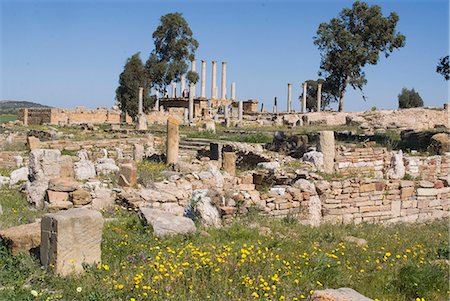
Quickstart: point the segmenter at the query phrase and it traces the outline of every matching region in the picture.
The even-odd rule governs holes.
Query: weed
[[[142,162],[138,164],[138,169],[137,167],[138,175],[138,183],[143,184],[141,185],[147,186],[152,183],[164,180],[165,178],[163,171],[167,168],[165,164],[158,162],[146,161],[142,161]]]

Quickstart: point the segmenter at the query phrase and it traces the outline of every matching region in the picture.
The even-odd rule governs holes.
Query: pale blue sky
[[[221,61],[227,61],[227,87],[229,96],[232,81],[236,81],[236,97],[243,100],[256,98],[268,108],[272,107],[274,95],[278,97],[279,110],[286,109],[287,83],[293,83],[293,109],[300,110],[300,104],[297,99],[301,92],[301,84],[304,80],[317,78],[320,59],[319,52],[313,41],[318,25],[338,15],[342,8],[351,6],[352,1],[161,1],[1,1],[1,76],[0,99],[28,100],[58,107],[86,106],[91,108],[114,105],[118,78],[128,57],[139,51],[144,62],[153,48],[152,34],[158,25],[160,16],[170,12],[181,12],[190,25],[200,45],[196,55],[198,61],[197,68],[199,72],[201,59],[207,60],[207,96],[210,96],[211,72],[211,60],[218,60],[218,83],[220,96]],[[380,4],[385,15],[394,10],[400,15],[398,30],[406,36],[406,47],[394,52],[387,60],[383,55],[378,65],[365,67],[368,83],[364,89],[367,101],[363,100],[360,92],[348,88],[345,111],[369,110],[373,105],[379,108],[397,108],[397,96],[403,87],[415,88],[423,98],[426,106],[440,106],[448,100],[448,83],[435,70],[439,58],[449,53],[449,2],[444,0],[401,1],[369,1],[370,4]]]

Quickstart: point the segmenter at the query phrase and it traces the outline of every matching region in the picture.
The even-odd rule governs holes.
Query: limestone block
[[[136,185],[137,183],[137,167],[130,163],[128,164],[123,164],[120,166],[120,170],[119,175],[118,184],[123,187],[132,187]]]
[[[35,222],[37,223],[26,224],[2,230],[0,230],[0,237],[7,245],[10,248],[13,255],[17,255],[18,251],[23,251],[27,252],[36,248],[39,247],[41,241],[41,237],[40,222]]]
[[[224,152],[223,155],[223,167],[224,171],[233,176],[235,175],[236,171],[236,154],[233,152]]]
[[[154,234],[158,237],[162,237],[171,235],[182,234],[191,234],[195,232],[196,228],[194,222],[190,219],[185,217],[177,216],[161,210],[150,208],[140,207],[140,216],[153,228]]]
[[[337,289],[328,289],[314,292],[311,297],[311,301],[373,301],[373,300],[365,296],[350,288],[344,287]]]
[[[61,156],[61,177],[68,178],[75,178],[73,158],[72,156],[64,155],[65,156]]]
[[[144,156],[144,146],[139,144],[134,144],[133,147],[133,159],[138,162],[142,161]]]
[[[20,182],[24,182],[28,180],[28,175],[29,171],[27,167],[24,167],[17,169],[12,172],[11,171],[9,185],[11,186],[16,184]]]
[[[61,276],[65,276],[74,273],[79,273],[83,272],[83,264],[94,264],[101,261],[101,247],[102,233],[104,221],[99,212],[83,208],[78,208],[44,215],[41,222],[41,245],[40,254],[42,264],[50,271]]]
[[[324,172],[327,173],[333,173],[334,171],[335,148],[335,143],[334,132],[332,131],[323,131],[319,132],[319,139],[317,147],[317,150],[321,152],[323,154],[324,166]]]
[[[81,183],[77,182],[75,179],[71,178],[63,178],[57,177],[59,178],[53,178],[49,180],[49,188],[47,189],[60,192],[70,192],[74,191],[79,187],[81,186]]]
[[[83,189],[77,189],[70,194],[70,198],[71,202],[75,205],[84,205],[89,204],[92,200],[91,194],[87,191]]]
[[[47,201],[51,204],[63,202],[67,202],[69,199],[69,193],[65,192],[61,192],[57,191],[47,190]]]
[[[40,140],[37,138],[32,136],[28,136],[27,139],[27,146],[29,151],[36,150],[34,149],[39,149],[41,146]]]

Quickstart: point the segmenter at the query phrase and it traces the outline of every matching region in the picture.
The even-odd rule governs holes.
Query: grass
[[[0,114],[0,123],[6,123],[10,121],[14,121],[17,120],[17,115],[11,114]]]
[[[138,164],[137,173],[138,171],[137,179],[138,183],[143,184],[141,185],[147,186],[152,183],[164,180],[165,178],[163,171],[167,169],[167,166],[163,163],[161,162],[143,161],[142,162]]]
[[[25,253],[13,258],[4,248],[0,248],[0,283],[3,288],[0,292],[0,300],[214,300],[307,300],[313,291],[328,288],[350,287],[373,299],[408,301],[418,297],[427,300],[447,300],[449,296],[448,287],[448,266],[436,263],[436,260],[448,259],[448,223],[443,220],[425,224],[408,225],[404,224],[387,227],[369,224],[354,226],[323,225],[314,229],[289,220],[261,218],[255,215],[236,221],[228,227],[203,229],[205,235],[178,236],[162,239],[152,237],[151,230],[141,223],[135,212],[118,207],[103,214],[115,218],[105,224],[102,246],[102,264],[88,267],[83,275],[61,278],[45,273],[37,261]],[[346,242],[344,238],[349,235],[364,238],[369,242],[367,248]],[[270,227],[272,235],[262,236],[252,224]],[[4,213],[0,220],[7,218]]]
[[[28,205],[26,198],[23,194],[17,191],[10,189],[3,188],[5,189],[0,189],[0,204],[4,213],[0,215],[0,229],[2,229],[22,224],[34,222],[35,219],[41,216],[45,212],[41,210],[37,210],[31,209]],[[1,280],[0,285],[1,287]]]

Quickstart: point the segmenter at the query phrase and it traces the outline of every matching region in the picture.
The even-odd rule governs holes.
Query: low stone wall
[[[383,178],[384,172],[389,165],[390,164],[391,154],[386,148],[347,148],[341,146],[337,148],[335,162],[335,170],[339,173],[347,175],[352,173],[356,173],[360,175],[373,176],[377,178]]]
[[[335,171],[343,175],[368,176],[380,179],[385,178],[385,175],[391,164],[392,151],[387,150],[387,148],[362,148],[338,146],[336,150],[335,167]],[[403,158],[406,174],[412,177],[433,181],[441,177],[445,177],[450,175],[450,152],[443,155],[439,155],[426,157],[422,156],[412,156],[404,153]]]
[[[411,181],[400,181],[358,182],[358,180],[349,180],[340,182],[331,182],[329,187],[326,188],[320,196],[322,204],[323,222],[330,222],[346,223],[377,222],[409,222],[420,221],[437,218],[448,217],[450,205],[450,187],[435,188],[431,187],[427,188],[421,188],[419,183]]]

